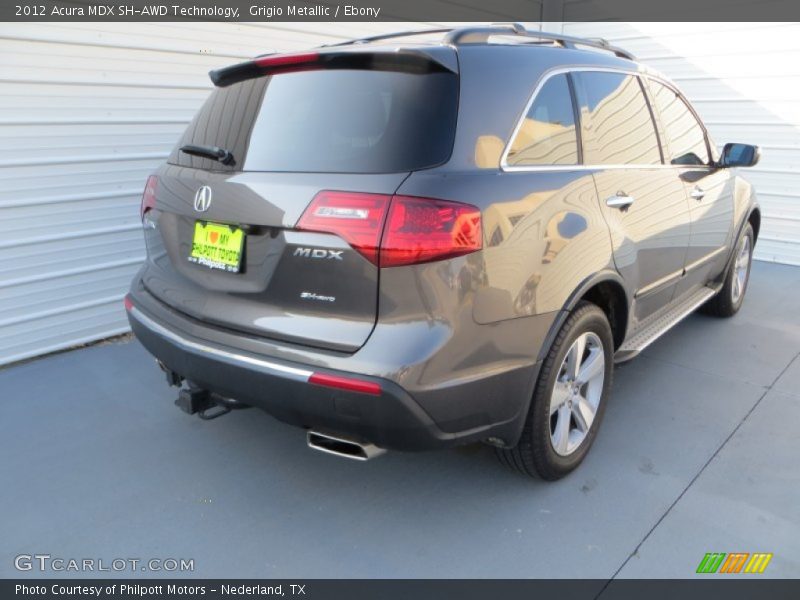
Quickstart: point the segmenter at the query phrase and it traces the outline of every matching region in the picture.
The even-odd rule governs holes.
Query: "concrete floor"
[[[196,577],[274,577],[297,578],[352,577],[691,577],[705,552],[773,552],[765,577],[800,576],[800,300],[800,269],[756,262],[745,308],[731,321],[693,315],[632,362],[618,369],[614,393],[599,437],[584,466],[564,480],[551,484],[521,478],[497,465],[490,449],[479,445],[435,454],[390,454],[363,465],[306,450],[303,433],[252,409],[207,422],[182,414],[172,403],[175,393],[136,341],[68,352],[0,371],[0,514],[0,577],[14,576],[13,557],[21,553],[44,553],[67,558],[194,558]]]

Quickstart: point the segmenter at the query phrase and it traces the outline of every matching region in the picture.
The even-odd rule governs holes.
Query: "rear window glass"
[[[257,78],[214,90],[184,134],[169,160],[172,164],[214,170],[276,171],[289,172],[383,173],[407,171],[430,167],[446,162],[452,150],[457,115],[458,77],[451,73],[412,74],[395,72],[352,70],[317,70]],[[178,150],[185,144],[222,147],[232,152],[236,163],[230,167],[203,157],[190,156]]]

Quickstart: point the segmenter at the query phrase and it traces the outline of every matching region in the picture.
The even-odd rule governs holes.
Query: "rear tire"
[[[583,461],[595,438],[609,397],[613,375],[613,335],[606,315],[600,308],[590,302],[581,302],[569,316],[556,337],[542,365],[522,434],[516,446],[508,449],[497,448],[496,453],[501,462],[523,474],[549,480],[560,479],[576,468]]]
[[[702,307],[702,312],[715,316],[725,318],[735,315],[742,306],[749,281],[755,237],[752,226],[748,222],[736,244],[734,258],[729,266],[722,289]]]

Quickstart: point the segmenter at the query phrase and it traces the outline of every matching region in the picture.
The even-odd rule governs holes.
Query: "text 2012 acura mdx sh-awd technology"
[[[576,468],[592,445],[610,395],[613,364],[630,358],[699,306],[718,316],[733,316],[742,304],[761,218],[752,187],[729,167],[754,165],[760,156],[755,146],[729,143],[719,154],[697,114],[673,84],[605,43],[531,31],[514,24],[445,30],[441,41],[419,43],[412,32],[319,48],[309,53],[265,56],[210,73],[216,87],[168,159],[147,182],[141,207],[148,257],[125,300],[131,327],[180,390],[178,406],[207,418],[241,406],[258,406],[281,420],[306,429],[311,448],[364,460],[388,450],[423,450],[481,441],[494,445],[503,461],[525,473],[556,480]]]

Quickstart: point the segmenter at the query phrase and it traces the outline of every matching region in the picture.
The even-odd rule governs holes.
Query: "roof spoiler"
[[[245,62],[210,71],[209,76],[216,87],[225,87],[245,80],[269,75],[310,70],[333,69],[394,71],[415,74],[424,74],[442,72],[454,72],[452,68],[437,60],[428,54],[414,49],[404,49],[396,51],[330,51],[267,55]]]

